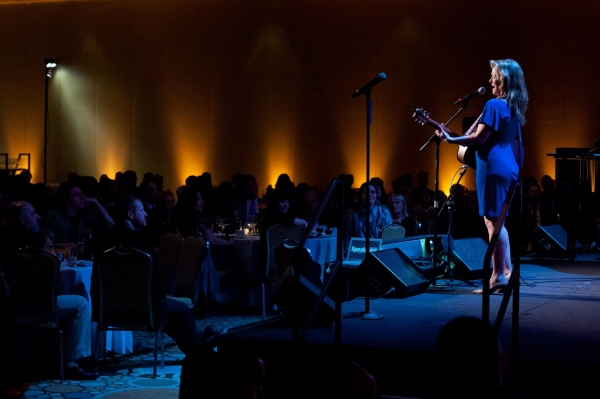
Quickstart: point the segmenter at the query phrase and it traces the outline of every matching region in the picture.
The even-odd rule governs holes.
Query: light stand
[[[54,62],[54,58],[47,58],[43,61],[46,66],[46,83],[44,89],[44,150],[43,157],[44,179],[44,184],[48,183],[48,139],[49,135],[48,126],[48,84],[56,67],[56,62]]]

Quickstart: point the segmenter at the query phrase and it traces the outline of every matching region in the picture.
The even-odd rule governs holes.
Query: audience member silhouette
[[[344,240],[344,248],[347,249],[351,237],[366,237],[367,233],[372,238],[378,238],[380,230],[392,222],[391,216],[389,211],[381,206],[376,204],[376,191],[375,187],[367,183],[363,183],[360,188],[361,202],[361,206],[359,210],[350,212],[346,222],[346,228]],[[368,233],[366,226],[366,213],[368,208],[370,213],[369,228]]]
[[[65,377],[74,380],[82,379],[86,380],[98,378],[98,373],[86,371],[76,362],[91,355],[91,346],[90,313],[88,300],[79,295],[58,295],[56,303],[57,309],[57,317],[63,325],[64,331]],[[30,203],[23,201],[12,202],[8,208],[5,228],[2,235],[0,254],[0,270],[3,270],[10,255],[20,248],[28,247],[43,248],[45,243],[39,234],[39,221],[40,217]],[[0,281],[0,285],[4,285],[4,281]]]
[[[59,207],[56,209],[50,210],[42,221],[41,230],[46,237],[53,235],[55,242],[60,243],[76,243],[80,240],[84,229],[91,229],[97,232],[110,227],[114,225],[113,220],[106,210],[99,202],[96,198],[86,198],[83,194],[80,187],[79,178],[75,178],[61,184],[57,192],[57,203]]]
[[[189,353],[200,345],[206,339],[205,335],[197,330],[194,316],[191,310],[182,302],[166,297],[165,282],[160,280],[160,276],[156,268],[153,268],[152,285],[153,308],[166,334],[172,337],[183,353]],[[146,221],[146,214],[142,203],[139,199],[129,196],[120,199],[115,208],[116,225],[107,232],[98,245],[97,259],[101,252],[117,246],[130,246],[147,253],[154,257],[155,252],[150,239],[145,233]],[[97,270],[94,264],[92,275],[92,284],[91,295],[93,304],[98,302],[98,291]],[[93,306],[93,319],[97,318],[98,306]]]
[[[506,365],[506,358],[502,350],[500,342],[493,328],[487,323],[478,318],[464,316],[453,319],[442,328],[436,340],[434,351],[438,389],[437,397],[451,399],[500,398],[504,397],[502,390],[504,372]]]

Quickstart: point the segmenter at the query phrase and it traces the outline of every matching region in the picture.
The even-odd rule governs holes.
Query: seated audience
[[[379,205],[384,206],[382,207],[387,208],[387,197],[384,186],[384,183],[382,179],[378,177],[374,177],[370,179],[370,184],[374,186],[376,190],[376,204]]]
[[[310,189],[304,191],[299,208],[297,214],[298,217],[308,222],[314,217],[319,207],[319,195],[314,191]]]
[[[417,172],[417,182],[418,186],[413,189],[413,194],[417,203],[424,209],[428,209],[434,206],[435,195],[434,191],[427,187],[429,182],[428,173],[424,171]]]
[[[47,237],[53,235],[55,242],[60,243],[77,243],[80,239],[84,229],[90,229],[98,231],[108,228],[114,225],[113,220],[103,206],[94,198],[86,198],[82,192],[77,178],[60,184],[57,194],[58,209],[50,210],[42,221],[41,227],[42,233]]]
[[[72,380],[82,380],[97,379],[98,373],[84,370],[77,361],[91,356],[90,317],[91,313],[86,299],[78,295],[57,295],[57,317],[64,329],[65,378]],[[18,249],[27,246],[31,247],[44,248],[44,243],[39,234],[39,216],[31,204],[24,201],[18,201],[12,203],[7,209],[5,229],[2,236],[0,256],[0,270],[4,269],[4,264],[9,256]]]
[[[237,217],[245,224],[248,215],[252,216],[256,215],[259,211],[258,184],[254,176],[249,174],[243,177],[243,194],[237,205]]]
[[[351,237],[366,237],[367,233],[366,226],[366,217],[367,207],[369,208],[370,216],[370,228],[368,233],[371,238],[378,238],[380,230],[393,221],[389,211],[381,206],[376,204],[376,191],[375,187],[367,183],[363,183],[360,188],[361,202],[361,206],[358,211],[352,211],[348,216],[346,223],[346,228],[344,240],[344,248],[347,249]]]
[[[197,330],[194,316],[191,310],[182,302],[166,297],[164,286],[165,282],[159,280],[157,269],[154,267],[152,279],[152,293],[154,310],[166,334],[173,338],[182,352],[186,354],[199,346],[207,336]],[[108,231],[99,244],[96,260],[101,252],[117,246],[128,246],[136,248],[153,256],[155,252],[150,240],[145,232],[147,216],[142,203],[139,199],[130,196],[119,199],[115,209],[116,225]],[[91,296],[93,303],[98,300],[97,271],[94,264]],[[94,320],[97,316],[97,305],[94,309]]]
[[[399,223],[404,227],[406,232],[405,237],[414,236],[417,230],[416,225],[416,220],[408,216],[406,200],[404,198],[401,194],[393,193],[388,198],[388,209],[390,213],[392,220]]]

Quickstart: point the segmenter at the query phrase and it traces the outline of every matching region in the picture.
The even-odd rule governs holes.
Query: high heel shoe
[[[490,294],[497,292],[500,293],[504,293],[504,292],[508,285],[509,280],[505,277],[500,279],[496,282],[496,283],[490,286]]]

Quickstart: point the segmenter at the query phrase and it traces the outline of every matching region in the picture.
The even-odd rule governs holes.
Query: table
[[[322,236],[310,237],[307,241],[305,247],[309,250],[313,260],[321,265],[335,261],[337,254],[337,236],[333,235],[320,235]]]
[[[61,262],[60,274],[63,293],[67,295],[79,295],[85,298],[90,305],[88,308],[91,313],[91,298],[90,293],[92,274],[92,261],[78,260],[76,267],[69,267],[66,261]],[[133,352],[133,335],[131,331],[108,331],[106,335],[106,349],[118,353],[124,354]],[[97,323],[92,322],[91,335],[91,343],[92,353],[96,352],[96,333]]]
[[[253,279],[262,277],[259,274],[262,269],[259,264],[260,258],[260,235],[251,235],[243,238],[237,237],[235,239],[235,243],[236,251],[241,263],[244,274],[248,277]]]

